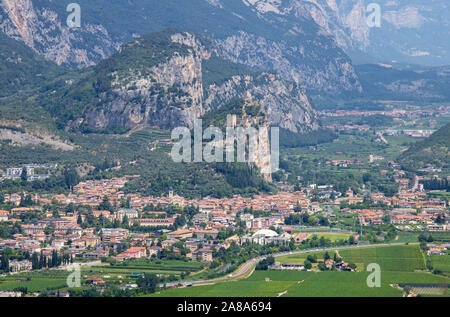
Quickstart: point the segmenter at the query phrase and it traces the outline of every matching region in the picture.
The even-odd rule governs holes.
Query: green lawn
[[[306,259],[309,255],[316,256],[318,260],[323,260],[323,257],[325,253],[325,251],[321,252],[311,252],[299,254],[294,254],[276,258],[276,262],[282,263],[282,264],[286,263],[297,264],[303,264]],[[328,251],[328,255],[329,254],[332,259],[336,251]]]
[[[350,236],[350,234],[326,233],[322,234],[317,234],[318,239],[321,239],[319,238],[323,237],[326,239],[330,239],[331,241],[344,240],[348,240]]]

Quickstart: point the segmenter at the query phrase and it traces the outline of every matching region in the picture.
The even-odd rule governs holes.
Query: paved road
[[[299,254],[313,252],[318,252],[334,250],[353,249],[371,247],[381,246],[404,245],[404,243],[391,243],[387,244],[376,244],[360,245],[342,246],[336,247],[318,248],[302,250],[283,252],[272,254],[251,259],[246,262],[239,267],[236,271],[229,275],[221,277],[208,280],[196,280],[180,282],[168,283],[165,285],[168,287],[181,284],[183,286],[188,286],[206,284],[213,284],[217,282],[220,282],[239,279],[251,275],[254,265],[261,261],[269,256],[278,257],[289,255]]]

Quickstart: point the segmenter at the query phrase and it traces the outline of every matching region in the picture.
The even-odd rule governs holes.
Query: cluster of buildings
[[[389,129],[384,131],[385,134],[390,136],[405,135],[412,137],[419,138],[425,138],[431,136],[437,130],[429,130],[413,129],[395,130]]]
[[[444,252],[450,250],[450,244],[447,243],[447,244],[438,245],[430,244],[427,245],[428,249],[427,253],[429,256],[432,255],[445,255],[448,253]]]
[[[357,160],[333,160],[325,162],[327,165],[343,167],[356,166],[362,166],[363,164],[363,163]]]
[[[165,197],[144,197],[138,194],[126,194],[122,189],[127,182],[139,176],[127,176],[116,178],[86,181],[75,186],[70,194],[64,195],[43,196],[35,195],[33,199],[37,205],[32,207],[16,207],[9,210],[0,210],[0,222],[20,222],[23,230],[23,234],[16,234],[13,239],[0,240],[0,250],[8,248],[18,251],[42,254],[50,257],[55,249],[61,254],[91,260],[97,260],[109,257],[118,261],[159,256],[165,251],[183,256],[194,261],[211,262],[215,250],[229,247],[232,243],[241,244],[249,242],[260,244],[286,244],[293,240],[298,244],[310,235],[294,235],[290,227],[285,225],[285,218],[294,213],[301,212],[312,214],[323,211],[330,217],[334,216],[332,207],[338,206],[344,201],[350,205],[362,202],[369,197],[371,201],[387,207],[374,209],[341,208],[341,211],[357,214],[362,225],[377,225],[388,222],[400,227],[411,226],[431,231],[444,231],[449,229],[450,214],[445,201],[435,198],[430,198],[420,185],[421,177],[416,176],[412,181],[406,177],[404,172],[392,165],[394,169],[394,180],[399,184],[400,192],[392,197],[387,197],[382,193],[372,193],[364,191],[360,194],[356,194],[350,189],[343,195],[336,195],[332,186],[311,186],[300,191],[289,190],[270,195],[260,194],[250,198],[238,196],[222,198],[206,198],[195,200],[186,199],[171,192]],[[86,221],[87,213],[77,213],[77,206],[91,206],[93,217],[113,221],[128,222],[129,226],[150,227],[159,227],[149,233],[134,232],[124,228],[84,228],[78,223]],[[63,204],[73,204],[76,208],[71,212],[67,211],[57,219],[49,209],[41,220],[21,222],[21,215],[35,212],[44,213],[42,206],[56,201]],[[181,214],[162,210],[174,205],[181,207],[192,206],[198,211],[188,224],[174,229],[176,220]],[[235,235],[224,239],[218,239],[219,234],[227,228],[235,228],[242,224],[246,229],[246,234],[239,236]],[[318,189],[324,195],[331,199],[328,205],[310,201],[309,195]],[[30,269],[29,262],[13,262],[11,268],[16,272]],[[5,195],[5,200],[18,205],[23,194],[15,194]],[[114,207],[110,210],[99,210],[99,205],[104,202],[105,196]],[[329,164],[349,164],[354,162],[333,161]],[[128,204],[126,208],[120,208],[124,201]],[[337,268],[339,263],[331,263]],[[346,269],[345,265],[341,265],[340,269]],[[148,206],[155,206],[154,210]]]
[[[5,172],[0,173],[0,177],[3,181],[3,179],[11,179],[13,180],[21,178],[23,171],[25,170],[27,174],[27,181],[44,180],[51,176],[50,171],[55,169],[59,166],[55,163],[46,163],[44,164],[27,164],[22,167],[17,167],[7,168]],[[46,171],[46,173],[36,173],[37,170]]]
[[[396,107],[392,105],[385,105],[386,110],[337,110],[333,109],[333,111],[325,110],[321,111],[320,114],[321,117],[348,117],[346,116],[364,117],[376,115],[382,115],[394,118],[401,119],[414,119],[424,117],[429,117],[427,118],[435,117],[450,116],[450,106],[441,106],[436,108],[430,109],[424,109],[420,107],[407,107],[407,109],[403,108]]]

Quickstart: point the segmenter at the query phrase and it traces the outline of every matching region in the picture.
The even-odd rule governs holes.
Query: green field
[[[415,245],[403,246],[387,246],[371,247],[356,249],[339,250],[338,252],[345,262],[358,264],[358,270],[365,270],[366,266],[371,263],[378,263],[383,271],[387,271],[412,272],[416,270],[425,270],[425,265],[424,258],[418,246]],[[303,264],[308,255],[316,255],[318,260],[322,260],[325,251],[313,252],[289,255],[277,258],[276,261],[282,263],[298,263]],[[327,251],[332,259],[335,252],[333,251]]]
[[[26,273],[14,275],[9,275],[9,276],[0,278],[0,291],[11,291],[17,288],[21,287],[25,287],[32,292],[37,291],[41,291],[49,289],[55,289],[62,288],[66,287],[66,280],[69,273],[65,271],[61,271],[51,270],[52,271],[47,271]]]
[[[448,255],[432,255],[431,258],[433,268],[441,271],[446,273],[450,273],[450,256]]]
[[[188,272],[192,273],[200,271],[203,267],[203,263],[172,260],[142,261],[131,261],[127,266],[106,264],[89,267],[85,266],[81,267],[81,278],[83,282],[87,278],[95,277],[102,278],[106,281],[115,283],[121,280],[128,283],[134,283],[137,278],[129,276],[141,273],[153,273],[167,276],[172,275],[177,276],[184,272]],[[25,287],[31,292],[49,290],[64,289],[67,287],[66,280],[70,272],[63,270],[42,270],[25,273],[10,275],[4,277],[0,277],[0,291],[11,291],[19,287]]]
[[[321,234],[317,234],[318,239],[321,239],[319,238],[323,237],[332,241],[343,240],[348,240],[350,236],[350,234],[329,233],[328,233],[325,233]]]
[[[425,270],[425,260],[419,246],[415,245],[409,245],[407,246],[382,246],[374,248],[373,247],[360,249],[351,249],[343,250],[339,252],[345,261],[363,265],[363,270],[369,263],[376,263],[380,265],[382,271],[412,272],[416,270]]]
[[[203,286],[196,286],[162,291],[151,296],[184,297],[275,297],[287,291],[283,296],[302,297],[311,297],[315,296],[324,297],[354,297],[366,296],[370,297],[389,296],[402,296],[402,291],[389,285],[399,283],[448,283],[449,279],[439,276],[426,273],[388,272],[382,273],[381,278],[381,288],[369,288],[366,282],[369,272],[314,272],[292,271],[256,271],[252,276],[245,280],[221,283]],[[270,282],[265,280],[270,278]]]
[[[338,252],[346,262],[353,262],[358,264],[360,272],[350,272],[328,271],[324,272],[288,271],[256,271],[246,279],[230,282],[223,282],[211,285],[197,286],[164,290],[151,296],[198,297],[274,297],[279,296],[308,297],[312,296],[349,297],[371,296],[375,297],[382,296],[403,296],[403,291],[395,287],[394,284],[403,283],[449,283],[450,279],[439,275],[434,275],[428,272],[415,272],[415,270],[425,270],[424,257],[418,245],[401,245],[399,246],[380,246],[355,249],[339,250]],[[370,273],[363,270],[370,263],[379,263],[381,268],[381,288],[368,288],[366,281]],[[311,252],[302,254],[295,254],[277,258],[276,262],[287,263],[302,263],[308,255],[317,255],[319,261],[323,256],[324,252]],[[328,251],[332,258],[334,251]]]
[[[398,234],[398,238],[394,241],[397,243],[414,243],[418,242],[417,234],[405,232],[401,232]]]
[[[288,263],[293,264],[303,264],[309,255],[314,256],[316,256],[318,261],[323,259],[323,257],[325,253],[325,251],[321,251],[323,252],[310,252],[298,254],[294,254],[276,258],[276,262],[278,262],[282,264]],[[332,259],[334,257],[335,251],[328,251],[329,254]]]

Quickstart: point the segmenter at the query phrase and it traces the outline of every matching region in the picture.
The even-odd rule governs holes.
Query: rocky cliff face
[[[185,53],[175,52],[166,61],[145,70],[130,69],[121,75],[116,72],[109,73],[112,78],[110,95],[102,106],[91,109],[87,112],[86,117],[78,122],[96,130],[106,129],[109,125],[127,128],[133,128],[144,123],[166,128],[182,125],[192,126],[194,119],[200,117],[203,113],[202,58],[204,53],[192,35],[187,33],[178,33],[171,36],[171,41],[189,47]],[[134,45],[140,45],[138,39]]]
[[[373,1],[351,0],[241,0],[247,5],[257,12],[261,17],[266,18],[271,15],[277,15],[286,19],[290,17],[302,17],[311,18],[326,32],[333,35],[339,45],[353,55],[360,55],[355,52],[361,52],[374,59],[388,61],[397,60],[401,62],[431,65],[447,65],[450,61],[450,44],[447,40],[450,23],[449,16],[450,7],[447,0],[426,1],[420,0],[398,1],[385,0]],[[370,28],[366,18],[369,14],[366,7],[371,3],[379,4],[381,11],[381,27]]]
[[[264,109],[268,116],[268,123],[272,126],[277,126],[295,132],[302,133],[317,129],[319,127],[317,114],[313,109],[307,96],[305,90],[294,83],[282,80],[279,75],[263,73],[256,76],[234,76],[221,85],[212,84],[205,88],[206,97],[205,104],[205,109],[214,109],[230,101],[235,98],[252,98],[257,101]]]
[[[337,44],[331,41],[331,46],[326,49],[335,50],[335,54],[331,55],[321,54],[319,48],[323,45],[318,43],[304,42],[299,41],[298,45],[282,41],[276,41],[268,40],[262,37],[241,31],[220,41],[226,57],[234,62],[246,65],[254,69],[265,70],[277,70],[283,78],[294,82],[314,91],[325,91],[329,93],[339,93],[343,91],[357,92],[361,92],[362,90],[350,59],[338,49]],[[315,39],[311,42],[320,42],[321,38]]]
[[[82,28],[70,29],[61,18],[56,11],[48,7],[41,7],[34,5],[31,0],[0,0],[0,30],[12,38],[20,41],[26,44],[36,52],[55,62],[59,65],[66,65],[78,67],[84,67],[93,65],[110,55],[118,48],[120,44],[113,41],[107,30],[101,25],[97,24],[85,23]],[[89,38],[89,43],[85,40]]]
[[[284,81],[278,75],[267,73],[254,73],[250,75],[232,74],[218,83],[206,83],[203,77],[204,63],[213,57],[217,58],[217,46],[203,46],[203,42],[190,33],[178,32],[163,34],[173,46],[170,54],[157,63],[148,57],[158,55],[157,51],[149,49],[154,46],[153,35],[126,45],[117,56],[112,57],[113,68],[107,70],[103,77],[109,79],[108,85],[110,89],[99,93],[100,102],[87,109],[84,115],[70,124],[71,128],[86,127],[92,130],[102,130],[111,127],[133,128],[142,124],[148,124],[165,128],[172,128],[178,126],[187,126],[192,127],[194,119],[199,118],[207,112],[216,109],[233,99],[252,96],[267,112],[270,125],[279,126],[294,132],[304,132],[318,129],[317,115],[311,106],[304,90],[294,83]],[[151,61],[151,67],[141,67],[143,63],[135,60],[133,68],[128,65],[127,60],[120,57],[130,55],[129,51],[138,48],[140,57]],[[208,66],[213,73],[221,72],[219,68],[215,69]],[[117,60],[128,66],[123,67],[116,64]],[[62,100],[65,104],[70,105],[72,100]]]

